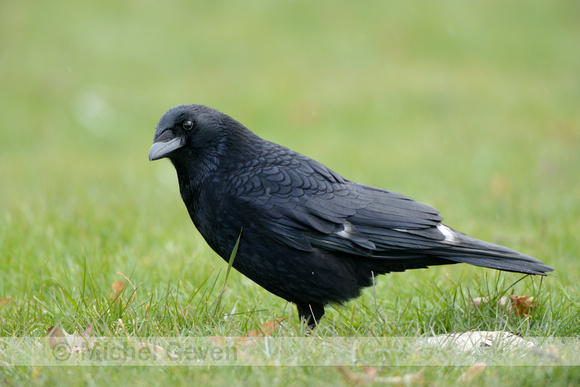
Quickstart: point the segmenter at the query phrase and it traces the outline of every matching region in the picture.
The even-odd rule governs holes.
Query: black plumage
[[[149,155],[150,160],[169,157],[177,171],[181,195],[193,222],[212,249],[227,261],[242,230],[239,247],[233,267],[269,291],[297,305],[300,316],[312,326],[324,315],[324,306],[329,303],[340,303],[359,296],[361,288],[371,285],[373,276],[390,272],[446,264],[465,263],[507,271],[542,275],[553,270],[536,259],[501,246],[477,240],[443,225],[439,211],[397,193],[349,181],[318,162],[282,146],[262,139],[227,115],[202,105],[182,105],[168,110],[158,123]]]

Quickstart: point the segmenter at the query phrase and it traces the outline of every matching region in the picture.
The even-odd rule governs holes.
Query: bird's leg
[[[316,303],[305,304],[299,303],[301,304],[296,304],[298,310],[301,323],[306,323],[310,330],[314,329],[319,322],[321,318],[324,314],[324,305]]]

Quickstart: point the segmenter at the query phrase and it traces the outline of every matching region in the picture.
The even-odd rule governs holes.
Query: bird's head
[[[189,155],[194,156],[201,156],[212,149],[216,149],[226,135],[224,128],[228,128],[224,123],[231,118],[218,111],[202,105],[181,105],[171,109],[164,114],[157,125],[154,136],[154,142],[149,152],[149,161],[157,160],[166,157],[173,161]]]

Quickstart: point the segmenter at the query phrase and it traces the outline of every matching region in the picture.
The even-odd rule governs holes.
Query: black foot
[[[299,313],[300,321],[306,323],[309,329],[314,329],[319,322],[321,318],[324,314],[324,307],[322,304],[314,303],[308,304],[296,304]]]

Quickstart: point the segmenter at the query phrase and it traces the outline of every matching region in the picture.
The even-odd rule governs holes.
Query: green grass
[[[2,2],[0,8],[0,299],[0,326],[0,337],[43,337],[50,326],[59,325],[71,332],[92,323],[98,333],[116,337],[239,336],[275,318],[288,317],[276,338],[303,337],[294,308],[232,270],[225,293],[216,309],[227,265],[208,248],[189,220],[179,195],[175,173],[169,162],[148,163],[147,155],[157,120],[168,108],[181,103],[203,103],[228,113],[265,138],[279,142],[323,162],[350,179],[404,193],[441,210],[447,224],[480,239],[500,243],[539,258],[556,269],[554,278],[530,278],[460,265],[392,274],[377,278],[377,286],[343,307],[330,307],[316,333],[323,341],[335,338],[406,337],[472,330],[500,330],[557,341],[561,337],[579,338],[580,274],[578,232],[580,225],[580,105],[577,2],[512,2],[504,4],[455,2],[262,2],[240,2]],[[287,383],[348,385],[354,383],[338,370],[321,367],[49,367],[31,366],[1,367],[3,384],[38,384],[169,383],[278,385]],[[474,379],[474,384],[572,385],[580,379],[579,367],[562,367],[560,363],[539,362],[544,366],[490,367]],[[470,297],[485,296],[493,301],[510,294],[535,296],[538,306],[529,320],[508,315],[493,302],[480,310],[469,307]],[[466,366],[425,367],[423,384],[454,385]],[[110,300],[111,284],[129,278],[122,305]],[[420,371],[419,366],[378,367],[380,377]],[[311,354],[323,360],[325,352]]]

